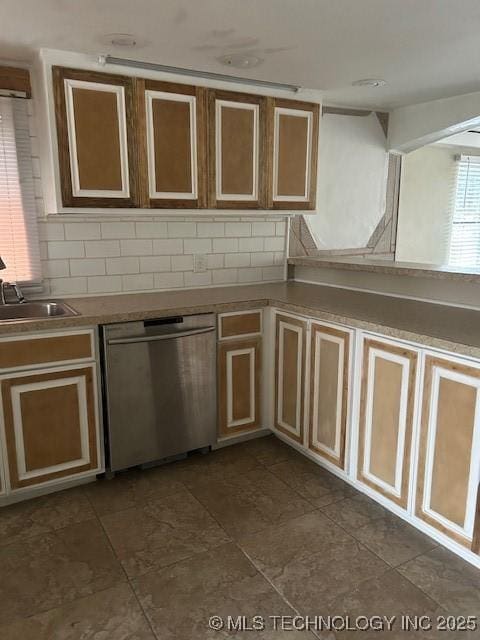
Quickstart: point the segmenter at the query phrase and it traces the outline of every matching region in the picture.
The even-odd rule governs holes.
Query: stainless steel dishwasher
[[[108,431],[108,465],[111,472],[155,461],[211,445],[216,439],[216,338],[214,313],[108,325],[103,328],[104,382]]]

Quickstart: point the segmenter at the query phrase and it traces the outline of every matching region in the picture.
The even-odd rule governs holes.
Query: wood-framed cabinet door
[[[133,207],[137,205],[136,164],[136,134],[133,95],[133,79],[124,76],[58,67],[52,67],[58,146],[60,179],[63,207]]]
[[[219,436],[222,437],[234,435],[256,429],[260,426],[261,415],[260,398],[261,372],[261,337],[256,337],[245,339],[237,339],[221,342],[218,346],[219,406]]]
[[[303,445],[304,439],[304,431],[303,427],[304,413],[305,369],[307,321],[278,313],[275,316],[275,427],[286,436]]]
[[[98,429],[95,405],[96,400],[95,383],[95,365],[85,365],[80,367],[58,370],[44,370],[13,375],[1,379],[0,384],[10,484],[12,490],[39,484],[58,478],[69,477],[99,468]]]
[[[475,552],[479,553],[480,513],[476,511],[476,505],[480,466],[480,370],[465,364],[430,355],[425,357],[425,368],[418,462],[415,516],[467,547],[473,547]]]
[[[407,510],[410,476],[412,439],[414,415],[416,380],[418,364],[418,352],[399,344],[392,344],[365,337],[363,344],[363,352],[357,476],[358,480],[401,507]]]
[[[276,209],[289,209],[310,210],[315,209],[317,184],[318,140],[319,108],[318,104],[271,98],[269,102],[268,116],[273,138],[271,147],[272,159],[271,177],[269,181],[269,207]]]
[[[155,208],[201,208],[206,206],[207,159],[206,154],[206,90],[200,87],[150,80],[137,79],[136,85],[139,137],[142,142],[140,153],[140,180],[144,179],[141,188],[142,194],[145,199],[144,206]]]
[[[208,129],[209,173],[208,177],[209,208],[266,208],[266,185],[264,168],[266,139],[266,97],[216,90],[210,90],[208,97]]]
[[[345,455],[350,372],[350,348],[351,332],[321,324],[317,322],[311,322],[311,357],[309,440],[309,448],[319,456],[341,468],[345,469]]]

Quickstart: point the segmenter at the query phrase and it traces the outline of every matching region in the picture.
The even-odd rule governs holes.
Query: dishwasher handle
[[[211,332],[215,330],[214,326],[178,332],[162,334],[150,336],[142,336],[127,338],[121,338],[109,339],[107,342],[108,345],[114,345],[150,342],[172,339],[197,335]]]

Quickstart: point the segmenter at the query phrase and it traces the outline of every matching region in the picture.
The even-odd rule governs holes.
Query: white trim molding
[[[114,85],[65,78],[64,82],[68,133],[72,183],[72,196],[77,197],[93,197],[126,198],[130,196],[126,114],[124,86]],[[77,153],[77,147],[73,93],[74,89],[82,89],[91,91],[111,93],[116,94],[116,100],[118,119],[118,128],[120,151],[120,159],[122,190],[101,190],[81,189]]]
[[[279,202],[305,202],[309,200],[309,196],[311,175],[311,162],[312,140],[313,126],[312,128],[313,116],[313,112],[282,107],[274,107],[274,129],[273,152],[273,200]],[[278,162],[279,146],[280,142],[279,138],[280,118],[281,115],[285,115],[307,119],[307,144],[306,155],[304,193],[300,195],[278,195]]]
[[[148,170],[149,190],[149,195],[151,199],[175,199],[196,200],[198,197],[197,178],[198,173],[197,158],[197,147],[196,98],[194,95],[182,94],[151,90],[145,91],[147,125],[146,129],[147,135]],[[191,188],[190,192],[169,192],[157,191],[156,186],[156,167],[154,141],[153,102],[155,99],[173,102],[187,103],[189,107],[190,131],[190,158],[191,180]]]
[[[216,199],[220,201],[254,201],[258,200],[259,166],[259,105],[255,104],[224,100],[215,100],[215,144],[216,152],[215,163],[216,185]],[[253,148],[252,161],[253,169],[252,192],[248,194],[224,193],[222,189],[222,107],[240,110],[253,111]]]

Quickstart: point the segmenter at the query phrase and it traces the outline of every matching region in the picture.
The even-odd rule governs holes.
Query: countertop
[[[359,271],[396,275],[438,279],[469,282],[480,284],[480,270],[454,267],[450,266],[418,263],[412,262],[401,262],[370,258],[340,257],[329,256],[331,257],[292,257],[288,259],[288,263],[297,266],[316,268],[331,268],[352,271]]]
[[[173,315],[241,310],[269,305],[332,322],[336,322],[433,347],[480,358],[480,311],[318,285],[292,282],[170,291],[154,293],[124,294],[67,299],[68,304],[81,314],[77,316],[13,322],[0,325],[0,336],[26,332],[73,328]]]

